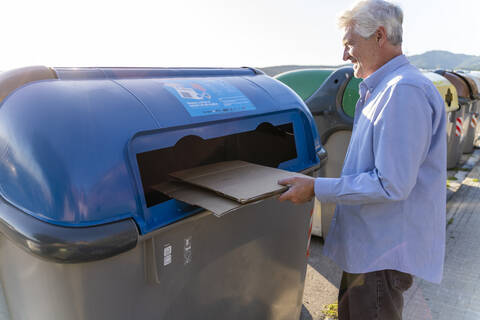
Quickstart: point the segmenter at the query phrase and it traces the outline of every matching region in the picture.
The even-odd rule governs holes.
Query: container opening
[[[169,180],[168,173],[176,171],[223,161],[240,160],[271,167],[278,167],[280,163],[297,158],[294,130],[292,123],[276,126],[269,123],[262,123],[254,130],[205,140],[197,136],[191,135],[183,137],[172,147],[141,153],[136,155],[147,207],[151,207],[170,199],[169,197],[153,189],[152,186],[156,185]]]

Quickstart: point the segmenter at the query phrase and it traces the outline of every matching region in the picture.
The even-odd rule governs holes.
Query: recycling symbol
[[[445,101],[446,101],[448,106],[450,107],[453,99],[453,96],[450,89],[449,87],[445,96]]]

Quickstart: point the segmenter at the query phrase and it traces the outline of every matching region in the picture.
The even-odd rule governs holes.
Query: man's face
[[[354,77],[365,79],[376,70],[376,61],[378,45],[376,40],[375,33],[370,38],[366,39],[357,34],[351,27],[345,29],[345,34],[343,38],[344,49],[343,58],[344,61],[351,61],[354,66]]]

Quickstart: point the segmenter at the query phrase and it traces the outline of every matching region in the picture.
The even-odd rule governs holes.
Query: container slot
[[[192,135],[186,136],[179,140],[175,146],[136,154],[147,208],[172,199],[164,194],[152,188],[154,186],[169,180],[168,173],[223,161],[241,160],[257,164],[277,168],[280,163],[297,158],[294,130],[292,123],[276,126],[269,123],[262,123],[255,130],[205,140],[200,137]]]

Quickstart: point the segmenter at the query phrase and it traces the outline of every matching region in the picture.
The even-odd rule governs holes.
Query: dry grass
[[[336,303],[332,304],[326,305],[322,311],[322,312],[324,316],[323,320],[338,320],[338,305],[339,304]]]

